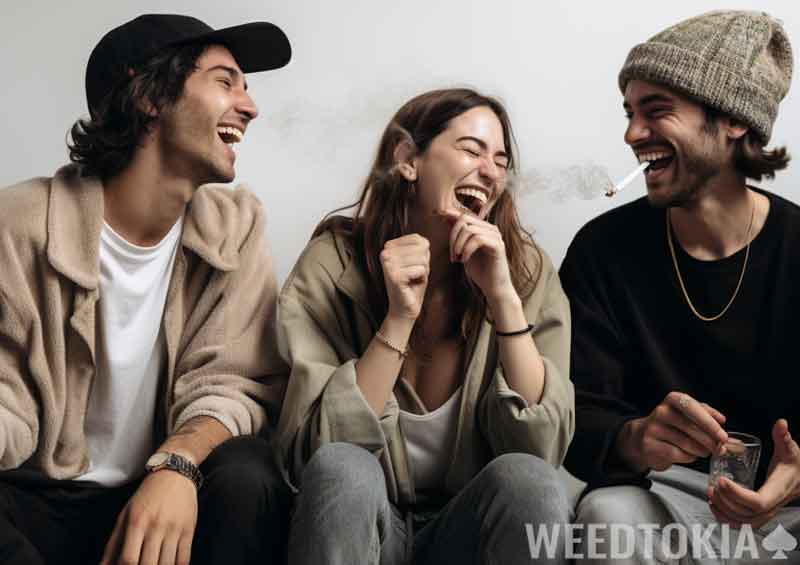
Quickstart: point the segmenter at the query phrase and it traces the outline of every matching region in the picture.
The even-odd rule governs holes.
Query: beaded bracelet
[[[380,331],[376,331],[374,337],[380,342],[397,353],[401,359],[408,356],[408,348],[401,348],[396,345],[383,335]]]

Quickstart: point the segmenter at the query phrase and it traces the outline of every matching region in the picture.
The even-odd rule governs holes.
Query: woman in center
[[[279,343],[291,373],[280,421],[278,443],[289,481],[299,489],[289,543],[290,564],[409,563],[452,563],[531,563],[532,542],[541,534],[556,540],[551,550],[541,546],[541,562],[565,562],[563,532],[570,515],[567,500],[555,470],[565,455],[574,427],[574,394],[569,378],[570,309],[552,264],[520,224],[508,181],[515,168],[513,133],[507,112],[499,101],[465,88],[427,92],[406,103],[389,122],[352,217],[330,216],[317,229],[286,282],[279,299]]]

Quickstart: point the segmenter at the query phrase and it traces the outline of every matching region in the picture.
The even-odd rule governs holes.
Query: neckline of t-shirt
[[[181,216],[162,239],[162,240],[153,246],[140,246],[130,242],[117,232],[113,228],[104,218],[101,232],[101,236],[104,241],[115,249],[123,253],[139,258],[147,258],[157,254],[165,247],[172,247],[180,236],[183,222],[183,216]]]
[[[451,406],[460,395],[463,388],[462,384],[443,404],[432,411],[429,411],[424,414],[417,414],[400,409],[401,414],[405,417],[417,421],[424,421],[432,419],[451,407]]]
[[[671,225],[670,226],[674,246],[679,261],[693,269],[713,271],[724,271],[733,267],[740,268],[747,249],[746,245],[731,255],[720,259],[712,260],[697,259],[691,255],[681,246]],[[781,213],[777,209],[778,203],[773,194],[757,187],[748,185],[748,188],[767,197],[770,205],[762,228],[751,241],[749,262],[759,262],[763,256],[763,242],[768,241],[771,233],[779,222],[777,216]]]

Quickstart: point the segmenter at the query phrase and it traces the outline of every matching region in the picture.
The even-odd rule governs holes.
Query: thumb
[[[774,456],[783,461],[795,460],[800,461],[800,447],[794,439],[789,431],[787,419],[779,419],[774,425],[772,431],[772,437],[774,445]]]

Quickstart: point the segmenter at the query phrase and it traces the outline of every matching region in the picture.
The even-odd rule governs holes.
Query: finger
[[[455,261],[458,257],[458,253],[457,249],[458,241],[461,236],[462,232],[466,229],[468,225],[466,217],[464,215],[455,222],[450,231],[449,238],[450,258],[451,262]]]
[[[502,238],[498,231],[494,230],[492,226],[488,224],[484,226],[470,223],[461,230],[453,247],[453,252],[455,259],[465,263],[466,249],[467,243],[477,237],[483,238],[478,248],[488,244],[491,241],[502,242]],[[477,249],[472,249],[473,253]]]
[[[709,449],[681,430],[667,424],[656,423],[653,427],[653,435],[661,440],[678,447],[687,453],[695,457],[707,457],[710,453]]]
[[[730,495],[730,491],[727,491],[724,486],[718,483],[717,487],[714,489],[713,504],[727,515],[739,522],[744,523],[749,523],[755,516],[752,510],[743,505]]]
[[[464,246],[461,257],[461,261],[466,264],[476,252],[482,249],[491,250],[497,256],[501,255],[500,247],[502,247],[502,239],[498,239],[484,234],[476,234],[471,237]]]
[[[180,539],[177,550],[177,565],[189,565],[191,558],[191,552],[193,536],[184,534]]]
[[[429,269],[426,265],[413,265],[404,268],[398,271],[397,274],[400,283],[405,284],[424,282],[427,280]]]
[[[670,406],[696,424],[700,430],[714,438],[718,444],[726,442],[728,438],[727,434],[717,421],[702,407],[700,403],[689,395],[684,393],[672,392],[667,395],[665,400]]]
[[[696,460],[696,457],[677,446],[654,437],[650,437],[645,448],[649,450],[650,456],[653,460],[670,463],[667,467],[675,463],[690,463]]]
[[[728,515],[714,504],[712,500],[709,501],[709,506],[713,514],[719,523],[727,524],[734,528],[740,528],[742,524],[734,519],[734,518]]]
[[[724,415],[716,409],[706,403],[702,402],[700,404],[720,425],[724,425],[727,419]]]
[[[715,438],[709,435],[697,426],[693,421],[671,406],[667,404],[667,418],[661,423],[677,430],[683,435],[689,437],[696,443],[700,445],[706,453],[702,456],[704,457],[719,451],[720,445]]]
[[[176,562],[179,541],[180,539],[180,533],[176,532],[165,536],[160,549],[160,553],[158,565],[176,565],[177,561]]]
[[[430,263],[430,255],[428,250],[413,250],[409,252],[399,253],[388,253],[382,252],[381,259],[384,266],[399,267],[403,267],[411,265],[426,265]]]
[[[417,245],[429,247],[429,241],[424,237],[415,233],[413,234],[409,234],[387,241],[384,245],[384,249],[388,247],[390,248],[394,248]]]
[[[126,512],[124,509],[117,520],[113,531],[105,547],[101,560],[101,565],[111,565],[115,563],[120,550],[120,546],[122,541],[125,530]]]
[[[721,477],[718,481],[718,488],[725,490],[727,498],[734,500],[739,504],[749,509],[752,514],[762,514],[770,510],[776,505],[779,500],[774,500],[770,499],[769,493],[763,493],[770,483],[776,483],[776,481],[768,479],[758,492],[753,491],[742,486],[730,480],[726,477]]]
[[[160,552],[162,545],[164,536],[164,532],[155,528],[151,528],[146,536],[141,550],[141,554],[138,563],[141,565],[158,565]]]
[[[138,527],[134,527],[129,521],[126,531],[120,554],[120,560],[125,563],[140,563],[140,559],[142,550],[142,545],[144,538],[144,530]]]

